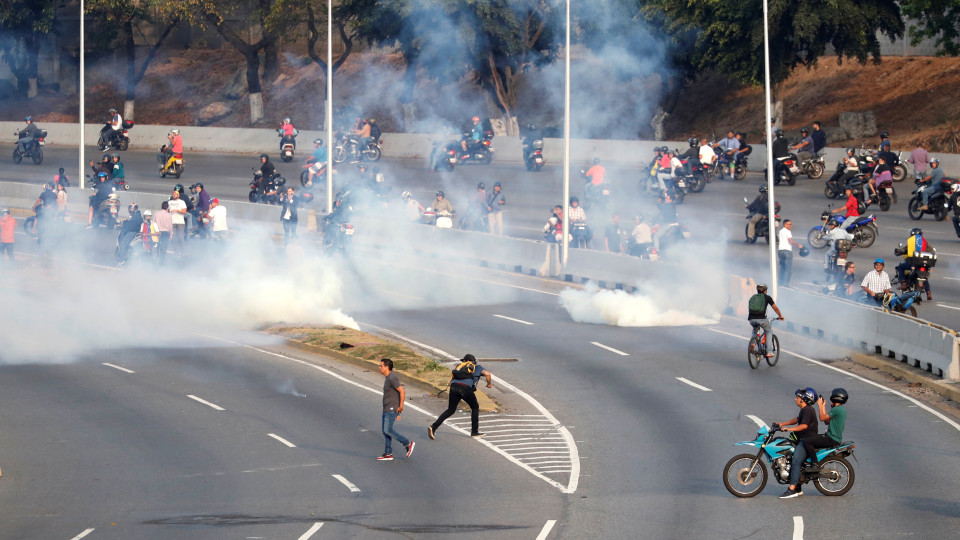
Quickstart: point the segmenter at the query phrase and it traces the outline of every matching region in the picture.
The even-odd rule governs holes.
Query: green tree
[[[32,98],[36,96],[38,79],[38,59],[41,42],[54,26],[56,3],[52,0],[0,0],[0,56],[7,63],[17,80],[18,91],[23,95]]]
[[[85,8],[97,24],[98,31],[107,45],[121,47],[126,56],[127,69],[125,87],[124,118],[133,121],[135,113],[136,87],[142,80],[150,64],[165,41],[180,20],[179,15],[169,9],[170,3],[160,0],[86,0]],[[141,24],[156,24],[160,32],[151,48],[138,66],[136,57],[135,32]]]
[[[911,43],[915,45],[925,39],[935,38],[939,54],[954,56],[960,55],[960,0],[908,0],[901,6],[906,16],[917,21],[916,25],[911,24],[909,31]]]

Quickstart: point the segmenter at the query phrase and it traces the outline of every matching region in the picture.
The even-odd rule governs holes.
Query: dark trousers
[[[455,413],[461,400],[467,403],[471,409],[471,434],[475,434],[479,432],[478,424],[479,422],[479,406],[474,391],[471,387],[459,384],[450,384],[448,407],[437,419],[432,425],[433,430],[436,431],[445,420]]]
[[[805,439],[802,442],[807,455],[814,463],[818,462],[816,455],[816,450],[826,448],[831,448],[839,444],[825,434],[821,434],[816,436]]]
[[[11,261],[15,260],[14,253],[14,243],[0,243],[0,259],[1,261],[4,255]]]
[[[157,254],[160,264],[163,264],[167,251],[167,247],[171,236],[171,232],[164,231],[159,233],[159,237],[157,247]]]
[[[960,215],[955,214],[951,219],[956,233],[959,238],[960,236]]]
[[[284,239],[285,245],[289,244],[291,239],[296,239],[297,237],[296,228],[297,230],[297,221],[283,219],[282,222],[284,230]]]
[[[118,243],[118,251],[117,258],[118,262],[127,260],[130,244],[133,239],[137,234],[136,232],[127,231],[123,231],[119,234]]]

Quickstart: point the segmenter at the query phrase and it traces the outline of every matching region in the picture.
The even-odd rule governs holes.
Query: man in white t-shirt
[[[187,213],[187,205],[180,197],[179,191],[174,190],[168,205],[168,211],[170,211],[173,228],[171,238],[173,251],[179,257],[183,256],[185,228],[185,217]]]
[[[211,200],[211,206],[208,214],[212,223],[212,232],[214,240],[222,240],[228,231],[227,220],[227,209],[219,204],[219,199],[215,198]]]
[[[706,138],[700,138],[699,159],[704,166],[710,166],[716,159],[716,154],[712,146],[709,145]]]
[[[792,220],[785,220],[778,234],[778,283],[780,286],[789,287],[792,274],[792,263],[793,257],[792,246],[804,247],[793,239],[792,232]]]

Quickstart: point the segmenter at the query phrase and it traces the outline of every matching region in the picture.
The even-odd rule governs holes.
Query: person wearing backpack
[[[466,354],[457,366],[452,371],[449,395],[448,408],[436,420],[433,424],[428,427],[428,435],[430,439],[435,439],[435,432],[445,420],[455,413],[458,405],[462,399],[471,407],[471,438],[482,438],[485,434],[479,431],[479,406],[475,393],[477,381],[482,377],[486,378],[487,388],[492,388],[492,377],[491,373],[478,364],[473,354]]]
[[[771,333],[771,324],[766,314],[767,306],[772,307],[778,316],[778,320],[783,320],[783,317],[773,298],[766,294],[767,290],[767,285],[763,284],[756,284],[757,293],[750,298],[748,302],[748,321],[757,321],[767,334]],[[768,352],[767,357],[774,356]]]

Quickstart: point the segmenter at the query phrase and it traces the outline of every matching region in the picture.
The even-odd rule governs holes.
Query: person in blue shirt
[[[468,139],[471,145],[479,143],[483,136],[483,127],[478,116],[473,116],[472,121],[473,125],[468,136],[461,141],[462,151],[462,157],[466,157],[468,150]]]
[[[307,187],[312,186],[314,176],[322,170],[327,164],[328,159],[327,150],[324,145],[322,139],[318,138],[314,140],[315,149],[312,155],[307,159],[307,163],[312,163],[308,170],[309,170]]]
[[[448,408],[428,428],[428,435],[430,439],[435,439],[435,433],[446,419],[455,413],[461,400],[466,402],[471,407],[471,437],[478,438],[482,437],[486,434],[479,431],[479,406],[475,393],[476,384],[482,376],[486,379],[487,388],[492,388],[492,377],[491,373],[478,364],[473,354],[466,354],[461,360],[461,364],[470,363],[474,367],[472,375],[468,378],[457,378],[455,373],[452,377],[449,392]]]
[[[805,127],[801,129],[801,141],[797,144],[791,147],[791,150],[797,150],[797,157],[802,161],[806,161],[810,160],[815,152],[815,144],[813,138],[810,136],[808,128]]]
[[[729,166],[729,174],[731,179],[733,179],[735,174],[735,155],[740,147],[740,141],[736,138],[733,130],[729,130],[727,133],[727,137],[715,144],[714,147],[718,146],[723,149],[725,154],[730,161]]]

